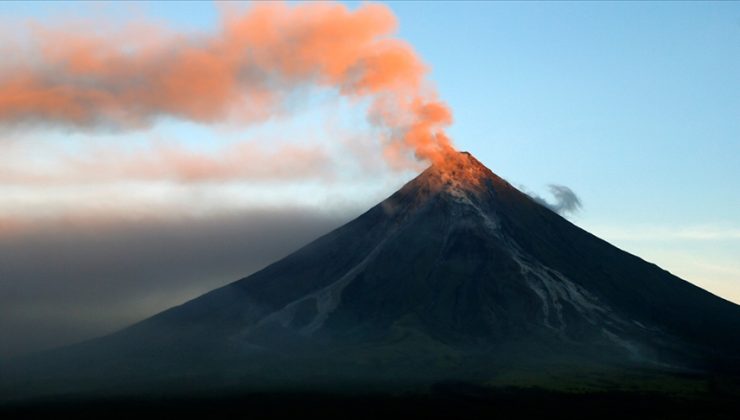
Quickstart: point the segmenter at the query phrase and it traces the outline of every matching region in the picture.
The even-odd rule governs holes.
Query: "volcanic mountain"
[[[178,389],[186,391],[218,386],[270,389],[289,387],[415,387],[450,381],[508,385],[552,374],[577,376],[588,372],[607,384],[629,371],[674,372],[737,371],[740,361],[740,307],[703,290],[584,231],[499,178],[467,152],[454,153],[445,162],[433,165],[397,192],[352,221],[256,273],[113,334],[47,353],[3,369],[16,381],[5,387],[37,389],[41,392],[115,392]]]

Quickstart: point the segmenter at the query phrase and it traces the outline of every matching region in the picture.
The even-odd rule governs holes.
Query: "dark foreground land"
[[[740,419],[740,400],[737,395],[713,394],[682,396],[645,392],[604,392],[570,393],[532,389],[505,388],[494,390],[456,384],[438,386],[429,393],[388,395],[381,394],[363,395],[359,394],[293,393],[257,393],[191,397],[156,397],[74,398],[7,403],[0,406],[0,418],[170,418],[193,416],[198,418],[312,418],[322,419],[463,418],[530,418],[549,419],[553,418],[694,419]]]

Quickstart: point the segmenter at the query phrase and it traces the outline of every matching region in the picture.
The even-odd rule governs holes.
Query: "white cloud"
[[[589,231],[607,240],[638,241],[672,241],[677,240],[700,241],[736,241],[740,240],[740,228],[732,226],[714,225],[708,225],[680,226],[671,227],[667,226],[617,226],[595,225],[588,227]]]

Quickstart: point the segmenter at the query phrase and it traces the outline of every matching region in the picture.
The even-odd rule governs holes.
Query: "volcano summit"
[[[627,372],[650,372],[654,375],[736,373],[740,364],[740,308],[582,230],[501,179],[466,152],[454,153],[442,164],[434,164],[387,199],[350,222],[254,274],[108,336],[50,352],[4,368],[7,395],[31,391],[45,394],[150,392],[162,389],[186,392],[220,388],[261,389],[343,388],[372,389],[421,388],[451,381],[488,385],[543,385],[554,377],[567,377],[585,386],[619,387]]]

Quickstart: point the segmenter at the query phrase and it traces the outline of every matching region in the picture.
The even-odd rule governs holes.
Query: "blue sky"
[[[511,182],[544,196],[550,183],[567,185],[580,196],[584,208],[570,220],[602,237],[728,299],[740,302],[740,37],[740,2],[575,2],[571,3],[503,2],[387,2],[400,21],[400,37],[412,44],[432,70],[431,78],[454,113],[455,123],[450,132],[458,148],[470,151],[488,167]],[[103,6],[144,13],[183,29],[208,31],[215,27],[218,15],[213,3],[163,2]],[[53,19],[60,14],[89,13],[89,4],[0,3],[2,17]],[[186,123],[171,122],[160,125],[160,131],[196,145],[204,139],[235,135]],[[325,114],[308,112],[289,123],[297,133]],[[372,199],[392,191],[394,184],[385,180]],[[363,115],[346,115],[344,130]]]
[[[434,69],[433,79],[455,112],[456,123],[451,132],[459,148],[468,149],[493,170],[510,181],[544,194],[543,185],[553,182],[567,185],[580,195],[585,208],[571,220],[615,244],[734,301],[740,302],[740,37],[740,2],[695,2],[451,3],[391,3],[401,22],[401,36],[411,42]]]

